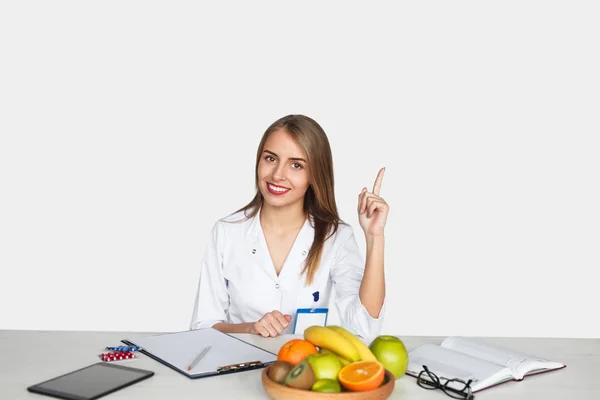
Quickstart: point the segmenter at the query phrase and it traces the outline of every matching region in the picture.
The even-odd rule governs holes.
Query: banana
[[[311,326],[305,329],[304,334],[304,338],[319,348],[327,349],[352,362],[358,361],[360,357],[357,349],[350,341],[340,334],[332,330],[325,327],[314,325],[316,326]]]
[[[319,350],[320,355],[321,354],[331,354],[335,355],[339,359],[342,364],[342,366],[346,366],[346,365],[350,364],[350,361],[342,357],[338,354],[330,350],[323,348]]]
[[[361,361],[377,361],[375,356],[366,344],[353,334],[341,326],[337,326],[332,326],[326,327],[338,333],[343,336],[355,346],[358,351]]]

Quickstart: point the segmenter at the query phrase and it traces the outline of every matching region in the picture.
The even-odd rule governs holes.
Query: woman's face
[[[303,204],[305,194],[309,186],[309,172],[306,154],[294,139],[284,130],[280,129],[270,134],[265,143],[258,166],[258,178],[259,188],[267,204],[276,207],[283,207],[298,203]]]

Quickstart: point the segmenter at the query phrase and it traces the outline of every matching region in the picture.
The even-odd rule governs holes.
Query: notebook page
[[[539,358],[529,358],[525,360],[517,366],[515,375],[520,379],[524,378],[526,375],[531,374],[537,373],[541,371],[559,369],[564,367],[565,365],[561,363]]]
[[[260,361],[264,363],[276,361],[277,356],[273,354],[211,328],[202,329],[166,334],[155,335],[128,340],[183,372],[190,375],[195,375],[215,372],[220,367],[243,362]],[[211,346],[210,350],[192,370],[188,372],[187,368],[205,346]]]
[[[526,373],[534,369],[559,368],[562,364],[553,362],[537,357],[531,357],[526,354],[500,346],[489,343],[480,339],[460,337],[449,337],[442,343],[442,347],[452,349],[475,357],[484,359],[497,364],[505,366],[511,369],[516,379],[522,379]]]
[[[434,344],[426,344],[414,350],[409,353],[409,364],[407,370],[411,375],[417,376],[423,369],[423,365],[427,366],[431,372],[435,373],[440,378],[445,378],[449,379],[456,378],[466,381],[473,380],[471,386],[473,391],[480,390],[486,387],[512,378],[510,371],[505,367],[498,365],[447,349]]]

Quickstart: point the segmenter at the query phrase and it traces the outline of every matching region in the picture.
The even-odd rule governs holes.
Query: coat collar
[[[309,250],[314,240],[314,235],[313,218],[309,215],[305,221],[303,226],[298,234],[296,239],[295,244],[299,244]],[[260,214],[262,209],[261,207],[254,217],[251,217],[249,223],[248,233],[252,238],[252,242],[255,243],[259,242],[260,240],[264,238],[264,232],[260,223]]]
[[[260,219],[261,207],[254,217],[250,217],[248,233],[250,239],[252,256],[256,258],[259,264],[266,269],[270,276],[275,280],[281,279],[293,273],[299,274],[303,267],[309,251],[314,240],[314,233],[313,220],[310,216],[306,219],[293,244],[279,276],[276,275],[274,266],[268,248],[262,227],[260,223]]]

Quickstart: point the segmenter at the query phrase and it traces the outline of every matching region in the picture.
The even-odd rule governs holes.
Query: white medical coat
[[[293,317],[284,333],[293,333],[294,320],[298,308],[328,308],[333,285],[335,289],[335,303],[343,326],[361,337],[371,339],[380,334],[384,312],[385,304],[376,318],[371,317],[361,302],[359,296],[359,290],[364,271],[365,263],[359,251],[352,227],[346,224],[340,224],[337,232],[325,242],[319,267],[310,286],[305,286],[305,277],[301,272],[314,238],[314,230],[308,218],[300,231],[278,276],[271,258],[259,219],[260,210],[253,218],[246,219],[242,211],[217,221],[213,227],[201,266],[200,277],[190,330],[210,327],[219,322],[233,323],[256,322],[266,313],[278,310]],[[315,304],[313,294],[319,291],[319,300]]]

